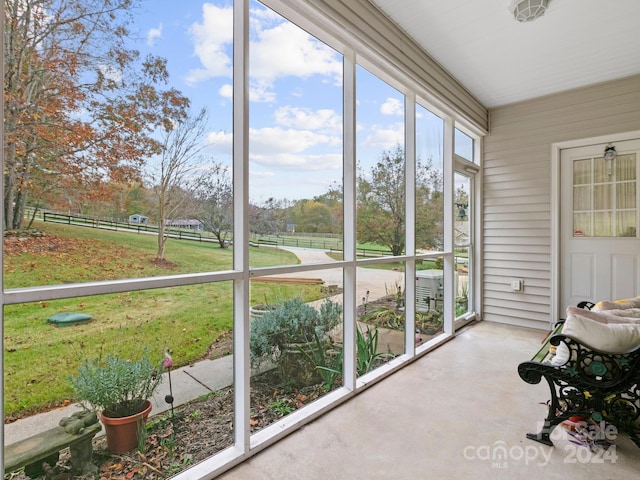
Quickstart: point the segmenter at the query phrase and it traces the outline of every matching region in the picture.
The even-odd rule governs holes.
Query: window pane
[[[586,159],[584,160],[580,160],[574,161],[573,166],[573,181],[574,185],[582,185],[591,183],[591,159]]]
[[[594,166],[594,183],[607,182],[612,180],[611,173],[611,163],[606,161],[605,161],[603,157],[599,157],[594,159],[593,158]]]
[[[472,232],[470,231],[471,221],[468,213],[472,211],[470,203],[471,179],[466,176],[456,172],[454,176],[455,191],[454,206],[454,245],[456,278],[455,303],[455,318],[468,313],[470,308],[469,301],[470,255],[472,250],[470,246]]]
[[[597,185],[593,187],[594,195],[594,204],[593,206],[594,210],[598,210],[611,209],[612,207],[611,184],[607,184],[605,185]]]
[[[416,253],[423,253],[443,250],[444,246],[443,230],[444,226],[443,217],[443,173],[444,159],[443,155],[444,133],[444,120],[420,105],[416,105],[416,155],[417,159],[416,170]]]
[[[416,345],[423,343],[438,334],[443,332],[444,318],[443,314],[444,300],[444,288],[445,282],[444,273],[442,265],[442,259],[429,258],[422,261],[416,274],[415,284],[416,292]]]
[[[455,251],[456,279],[455,310],[455,316],[456,318],[469,312],[470,311],[469,296],[469,287],[470,249],[467,247],[457,247]]]
[[[594,212],[594,231],[593,235],[597,237],[609,236],[613,236],[613,216],[611,212]]]
[[[232,445],[234,441],[233,416],[233,307],[231,281],[209,284],[167,288],[108,295],[92,296],[4,306],[4,348],[8,353],[4,359],[4,397],[5,419],[17,419],[44,410],[82,400],[75,392],[69,377],[78,375],[79,369],[85,360],[102,359],[110,355],[126,360],[139,360],[146,353],[163,378],[152,400],[152,418],[147,433],[145,448],[154,449],[173,441],[175,448],[153,456],[154,466],[169,476],[175,473],[175,462],[185,469],[193,463],[183,464],[179,459],[188,457],[197,462]],[[203,431],[217,431],[215,438],[200,438],[209,448],[197,448],[197,456],[192,457],[190,429],[186,426],[197,419]],[[95,444],[95,454],[102,459],[100,465],[105,471],[119,462],[120,458],[106,452],[103,438]],[[172,392],[174,411],[179,413],[173,423],[170,418],[172,406],[165,398]],[[173,366],[163,366],[165,348],[169,350]],[[80,409],[73,403],[68,408],[68,416]],[[90,318],[83,318],[72,314],[84,314]]]
[[[297,26],[257,2],[252,1],[252,37],[250,61],[250,177],[249,181],[250,199],[249,227],[254,245],[271,245],[304,246],[342,250],[342,68],[342,56]],[[250,266],[257,266],[257,260],[252,249]]]
[[[457,127],[454,130],[454,153],[459,156],[469,161],[474,162],[473,153],[473,139],[461,131]]]
[[[146,1],[126,12],[115,4],[103,18],[105,23],[89,23],[94,16],[84,11],[78,13],[76,27],[60,31],[53,28],[41,31],[34,21],[30,27],[40,44],[23,46],[39,51],[45,45],[64,45],[63,50],[78,53],[78,57],[25,67],[35,71],[44,68],[43,81],[64,82],[64,90],[43,83],[41,90],[47,95],[29,95],[30,106],[21,107],[56,113],[46,116],[46,124],[36,125],[38,150],[28,158],[6,158],[9,169],[18,164],[29,165],[15,179],[21,186],[9,203],[16,208],[8,229],[38,231],[36,236],[24,234],[28,242],[18,249],[37,263],[35,273],[30,279],[18,270],[5,272],[5,288],[170,275],[230,269],[232,223],[231,153],[229,140],[232,123],[230,95],[233,26],[231,3],[219,7],[196,2]],[[25,143],[31,127],[21,122],[6,135],[10,142]],[[56,49],[23,57],[34,63],[42,53],[56,58]],[[85,8],[83,2],[63,3],[70,17],[74,8]],[[109,22],[112,28],[105,32],[99,29]],[[45,119],[34,112],[31,119]],[[120,37],[126,28],[132,35]],[[104,75],[96,75],[96,65]]]
[[[285,277],[274,276],[255,278],[251,285],[252,302],[250,331],[251,389],[252,432],[257,431],[272,424],[293,411],[303,407],[330,391],[342,385],[342,337],[343,325],[341,285],[342,269],[304,272]]]
[[[406,322],[405,307],[405,287],[404,262],[395,262],[391,263],[362,265],[358,270],[358,292],[359,298],[356,345],[357,351],[357,363],[356,368],[358,376],[362,375],[378,367],[395,356],[402,355],[405,351],[404,335]]]
[[[358,252],[366,256],[402,255],[405,250],[405,161],[404,136],[404,116],[405,100],[402,94],[358,65],[356,72],[357,109],[356,113],[357,127],[357,236]]]
[[[594,236],[598,237],[635,236],[637,219],[636,212],[637,195],[636,178],[636,154],[625,154],[611,161],[605,161],[602,157],[574,160],[573,165],[574,180],[573,193],[574,227],[574,236]],[[588,172],[592,164],[594,173],[592,182]]]
[[[636,158],[635,154],[628,154],[626,155],[619,155],[616,159],[617,166],[616,169],[617,181],[636,180]]]
[[[637,228],[636,225],[636,210],[626,211],[618,212],[617,217],[617,236],[624,237],[635,237]]]
[[[574,187],[574,211],[587,210],[591,210],[592,206],[591,201],[591,196],[592,190],[591,185],[587,187]]]
[[[574,236],[592,236],[592,213],[574,213],[574,231]]]
[[[620,183],[616,185],[616,197],[617,207],[620,209],[624,209],[635,208],[636,202],[636,182],[630,183]]]

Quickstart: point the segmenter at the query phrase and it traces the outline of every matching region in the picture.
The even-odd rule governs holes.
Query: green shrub
[[[78,398],[87,409],[87,402],[92,408],[103,412],[106,416],[118,418],[133,415],[141,411],[146,400],[151,398],[162,380],[162,376],[158,365],[153,365],[146,351],[138,361],[129,361],[113,355],[108,355],[102,362],[99,358],[87,359],[80,367],[77,376],[71,376],[70,380]]]
[[[314,341],[315,335],[322,337],[338,324],[341,320],[342,306],[328,299],[324,301],[319,310],[303,302],[302,298],[295,298],[283,302],[278,309],[271,311],[252,321],[250,329],[250,354],[252,365],[256,366],[265,361],[272,361],[277,362],[286,345],[293,343],[306,343]]]

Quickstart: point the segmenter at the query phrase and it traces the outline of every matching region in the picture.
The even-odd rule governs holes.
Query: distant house
[[[196,219],[170,219],[165,221],[166,227],[187,229],[196,231],[205,229],[202,222]]]
[[[140,214],[134,214],[129,216],[129,223],[132,224],[148,224],[148,217]]]

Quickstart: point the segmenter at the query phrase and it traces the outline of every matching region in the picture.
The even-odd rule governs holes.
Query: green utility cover
[[[47,319],[48,322],[56,324],[58,326],[68,326],[81,323],[86,323],[93,319],[91,315],[79,313],[71,312],[62,312],[64,313],[59,313],[52,316]]]

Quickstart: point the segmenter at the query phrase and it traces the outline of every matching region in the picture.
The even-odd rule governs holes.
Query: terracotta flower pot
[[[146,400],[144,410],[137,414],[131,416],[118,418],[110,417],[101,414],[101,421],[104,426],[107,440],[107,447],[110,452],[115,453],[126,453],[138,447],[138,422],[145,422],[152,408],[151,402]]]

